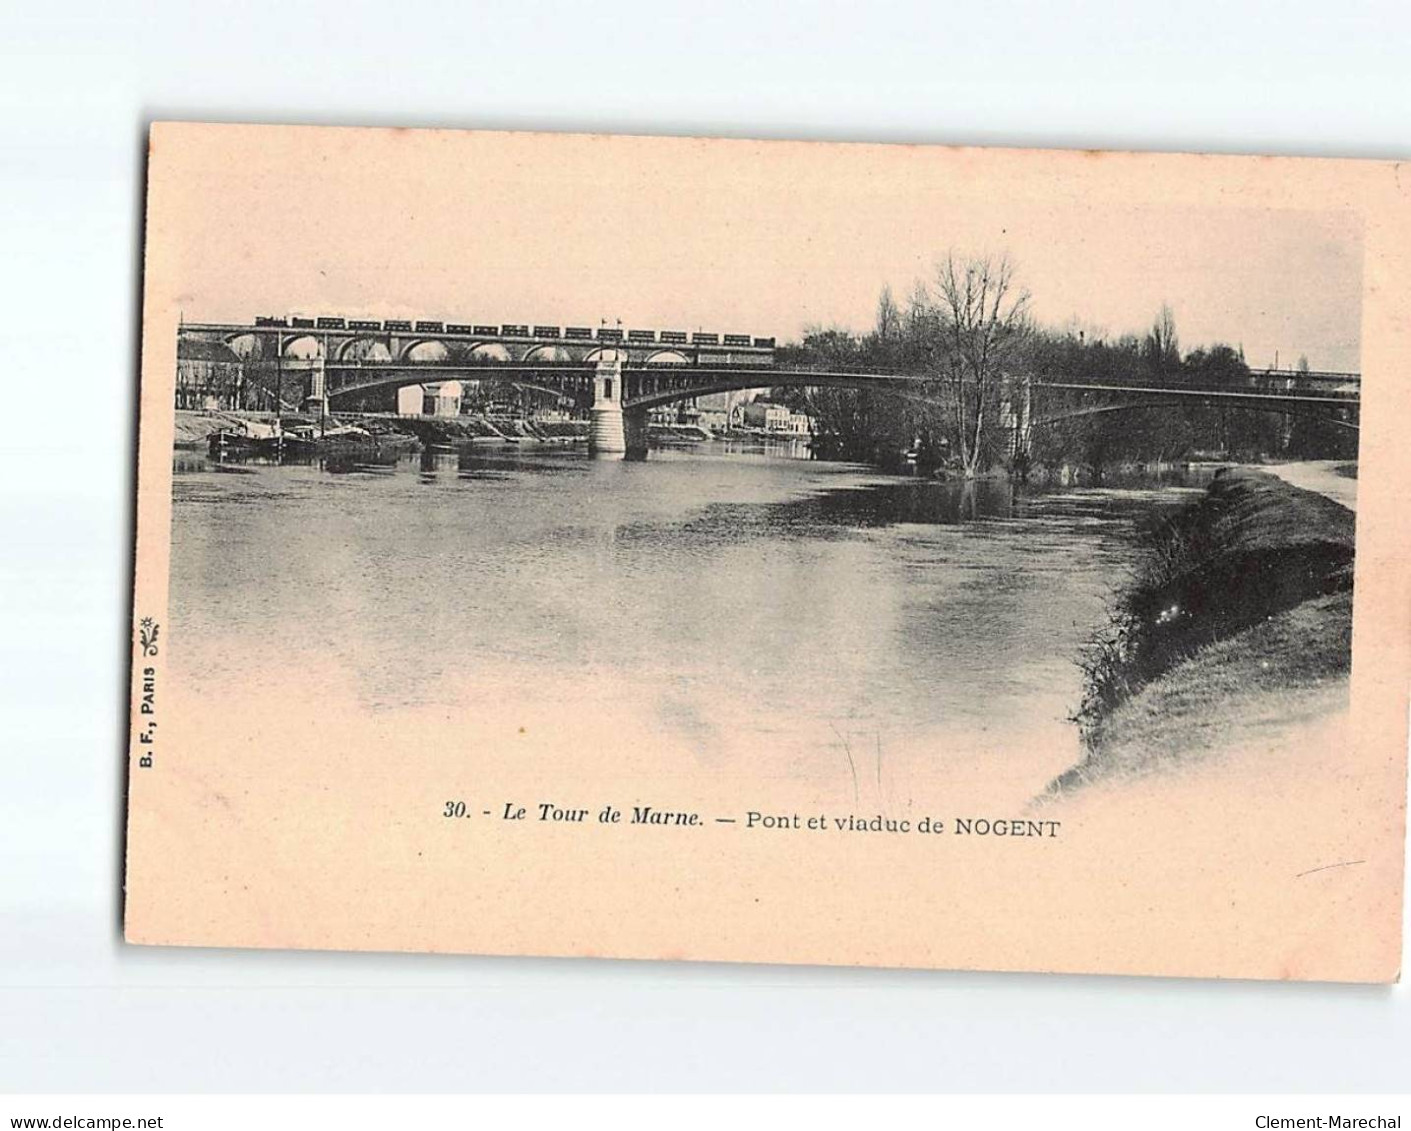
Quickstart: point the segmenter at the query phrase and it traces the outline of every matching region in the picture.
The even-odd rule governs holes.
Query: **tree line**
[[[904,303],[897,302],[889,286],[880,293],[873,328],[861,335],[834,328],[811,327],[800,342],[780,347],[775,360],[782,365],[878,368],[921,378],[908,392],[825,387],[779,390],[775,397],[809,413],[815,421],[814,452],[821,458],[854,460],[891,468],[909,462],[923,470],[950,469],[968,478],[1000,466],[1025,475],[1036,469],[1076,468],[1098,479],[1109,468],[1195,458],[1356,458],[1356,432],[1317,415],[1213,405],[1199,401],[1105,412],[1113,398],[1095,393],[1047,391],[1031,400],[1025,395],[1023,377],[1196,386],[1235,390],[1259,383],[1239,348],[1220,342],[1182,352],[1172,310],[1164,305],[1144,335],[1126,333],[1110,339],[1102,331],[1076,324],[1060,328],[1042,326],[1031,314],[1029,293],[1018,284],[1013,265],[1006,256],[961,258],[951,253],[938,263],[932,278],[917,281]],[[1303,357],[1288,381],[1309,368]]]

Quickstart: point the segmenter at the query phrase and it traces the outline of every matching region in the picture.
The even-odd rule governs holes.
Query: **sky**
[[[1250,364],[1291,366],[1302,353],[1315,369],[1358,370],[1363,259],[1361,220],[1349,209],[1294,207],[1251,206],[1251,196],[1205,188],[1187,174],[1173,189],[1144,173],[1140,192],[1106,193],[988,160],[982,152],[904,147],[809,146],[375,131],[288,131],[277,142],[228,127],[180,155],[171,193],[181,216],[180,314],[188,320],[250,321],[257,313],[427,318],[463,322],[597,325],[742,333],[796,339],[810,325],[867,330],[884,284],[902,300],[943,255],[1008,254],[1041,322],[1058,327],[1073,321],[1111,335],[1146,332],[1163,303],[1171,306],[1183,350],[1219,342],[1243,347]],[[1089,168],[1082,183],[1102,189],[1102,171]]]

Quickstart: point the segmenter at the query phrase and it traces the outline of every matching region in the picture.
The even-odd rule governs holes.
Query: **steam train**
[[[675,331],[629,330],[625,333],[619,328],[564,327],[535,324],[503,324],[499,325],[448,323],[438,320],[364,320],[330,316],[311,318],[296,316],[257,316],[254,323],[257,328],[279,327],[292,329],[446,334],[485,338],[621,341],[625,338],[629,344],[694,345],[774,349],[775,337],[753,337],[749,335]]]

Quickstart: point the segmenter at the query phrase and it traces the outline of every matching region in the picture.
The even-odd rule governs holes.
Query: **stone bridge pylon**
[[[623,385],[621,352],[615,349],[603,349],[598,356],[593,382],[593,397],[590,412],[589,451],[593,454],[624,454],[628,452],[626,425],[622,403],[622,391]]]

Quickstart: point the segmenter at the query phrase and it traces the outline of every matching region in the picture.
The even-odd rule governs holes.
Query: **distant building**
[[[766,387],[703,395],[694,399],[702,414],[701,422],[703,426],[715,428],[762,427],[766,425],[750,425],[745,418],[745,410],[750,403],[766,399],[769,391]]]
[[[761,400],[757,400],[744,406],[742,415],[745,426],[753,428],[762,428],[768,431],[786,433],[790,431],[791,410],[785,406]]]
[[[725,431],[732,426],[731,413],[740,394],[731,392],[702,395],[693,399],[696,415],[695,421],[700,427],[717,432]]]
[[[181,337],[178,341],[178,353],[175,398],[175,407],[181,409],[223,410],[239,408],[244,386],[244,369],[242,360],[224,343]]]
[[[433,384],[426,384],[422,386],[424,393],[422,411],[424,415],[442,417],[454,417],[460,414],[462,394],[462,387],[460,381],[449,381]]]
[[[648,410],[648,418],[651,423],[666,426],[707,427],[704,419],[705,413],[698,406],[694,397],[681,401],[653,407]]]
[[[404,416],[414,416],[418,415],[444,417],[454,417],[460,415],[464,388],[458,380],[400,387],[397,392],[396,414]]]
[[[700,426],[713,432],[719,432],[726,431],[730,426],[728,413],[722,408],[705,407],[699,408],[697,422]]]

